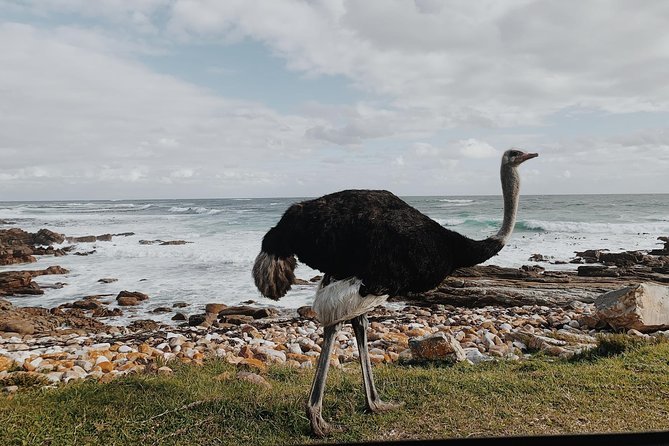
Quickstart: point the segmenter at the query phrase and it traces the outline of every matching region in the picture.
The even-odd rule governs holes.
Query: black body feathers
[[[279,299],[291,286],[285,282],[292,279],[294,264],[273,262],[289,262],[294,254],[302,262],[336,279],[343,279],[354,276],[362,280],[363,284],[359,294],[392,295],[426,291],[435,287],[455,268],[478,264],[495,255],[503,246],[501,242],[493,238],[475,241],[443,227],[388,191],[368,190],[347,190],[294,204],[285,212],[279,223],[266,234],[262,243],[262,250],[254,267],[254,277],[259,289],[268,297]],[[280,286],[268,284],[279,277]]]

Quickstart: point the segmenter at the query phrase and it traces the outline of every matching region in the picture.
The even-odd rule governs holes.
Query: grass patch
[[[331,370],[324,402],[324,417],[347,428],[329,438],[329,442],[370,441],[427,438],[660,430],[669,428],[669,343],[646,345],[614,344],[626,347],[614,354],[613,340],[608,340],[603,354],[591,356],[588,361],[560,361],[541,357],[519,362],[484,363],[477,365],[392,365],[375,367],[377,387],[384,400],[405,402],[404,406],[393,412],[376,415],[366,414],[359,368],[353,364],[341,370]],[[49,390],[34,388],[23,389],[11,398],[0,397],[0,444],[5,445],[169,445],[305,444],[318,442],[310,437],[304,407],[314,371],[274,367],[263,375],[273,386],[269,390],[234,379],[234,366],[218,361],[209,361],[203,367],[175,366],[174,376],[131,376],[106,384],[83,382]],[[216,378],[226,373],[233,378],[227,379]]]

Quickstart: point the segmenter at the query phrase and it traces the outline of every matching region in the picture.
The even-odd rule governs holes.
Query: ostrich
[[[494,235],[484,240],[474,240],[443,227],[390,192],[382,190],[346,190],[294,204],[288,208],[277,225],[266,232],[252,272],[256,285],[264,296],[277,300],[286,294],[295,278],[296,256],[304,263],[324,273],[315,295],[313,308],[324,328],[323,341],[315,375],[307,405],[307,413],[313,434],[322,437],[332,430],[321,414],[323,394],[327,377],[330,357],[336,335],[346,320],[352,323],[358,349],[367,407],[372,413],[390,410],[400,405],[381,401],[375,387],[367,345],[368,312],[392,295],[423,292],[434,288],[456,268],[471,266],[484,262],[501,250],[513,231],[518,203],[519,187],[518,165],[539,155],[512,149],[503,154],[500,173],[504,200],[504,216],[501,229]]]

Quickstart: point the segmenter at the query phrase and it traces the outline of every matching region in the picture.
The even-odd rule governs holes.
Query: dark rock
[[[112,283],[118,281],[118,279],[116,278],[102,278],[98,280],[99,283],[103,283],[107,284]]]
[[[220,311],[218,314],[219,318],[229,315],[239,315],[250,316],[255,319],[257,319],[274,316],[276,314],[276,310],[268,308],[258,308],[246,306],[232,306]]]
[[[13,304],[9,301],[5,299],[0,299],[0,311],[7,311],[12,310],[15,308]]]
[[[178,321],[184,321],[187,319],[185,315],[183,313],[177,312],[171,319],[171,320]]]
[[[104,234],[96,237],[96,240],[99,241],[111,241],[112,239],[112,235],[110,234]]]
[[[38,245],[45,245],[60,244],[65,241],[65,236],[47,229],[41,229],[33,235],[33,244]]]
[[[134,306],[139,304],[139,300],[136,297],[132,296],[121,296],[116,298],[118,305],[123,306]]]
[[[537,253],[535,253],[530,256],[528,260],[530,261],[541,262],[548,262],[549,260],[550,259],[541,254]]]
[[[172,311],[171,308],[167,307],[158,307],[150,311],[153,313],[168,313]]]
[[[158,244],[162,246],[177,245],[183,245],[189,243],[194,243],[182,240],[163,241],[163,240],[158,239],[156,240],[140,240],[139,243],[143,245],[149,245]]]
[[[312,307],[307,305],[307,306],[298,307],[297,312],[300,316],[301,317],[305,319],[317,319],[317,314],[312,308]]]
[[[18,333],[22,335],[35,333],[35,327],[30,321],[26,320],[9,320],[0,322],[0,332],[11,332]]]
[[[585,266],[579,266],[577,269],[578,276],[589,277],[619,277],[620,273],[617,268],[610,268],[606,266]]]
[[[116,300],[120,299],[118,298],[126,297],[130,297],[134,298],[138,301],[142,301],[150,299],[149,298],[149,296],[143,293],[136,291],[131,292],[131,291],[124,290],[118,293]]]
[[[172,241],[164,241],[160,242],[159,246],[178,245],[183,245],[188,243],[192,243],[194,242],[189,242],[182,240],[174,240]]]
[[[184,302],[177,302],[172,305],[173,308],[184,308],[189,306],[191,304]]]
[[[212,313],[217,314],[221,311],[227,308],[228,308],[228,306],[224,304],[218,303],[210,303],[205,305],[205,312],[208,313]]]
[[[96,250],[90,250],[92,251],[84,252],[75,252],[74,255],[81,256],[87,256],[93,254],[97,252]]]
[[[230,324],[237,325],[247,324],[253,322],[254,320],[253,316],[244,315],[236,314],[232,314],[230,315],[226,315],[221,317],[220,321],[226,323]]]
[[[123,232],[125,233],[121,233],[113,234],[114,237],[117,237],[124,236],[124,237],[136,235],[135,234],[134,232]]]
[[[197,314],[191,315],[188,319],[188,324],[191,326],[208,326],[216,320],[216,315],[212,313],[207,313],[203,314]]]
[[[311,282],[308,281],[303,279],[297,278],[296,277],[293,281],[293,285],[311,285]]]
[[[153,331],[159,328],[160,324],[154,320],[146,319],[136,320],[129,324],[128,328],[133,331]]]
[[[612,265],[622,267],[628,267],[642,262],[644,257],[643,253],[635,251],[626,251],[628,252],[612,253],[601,253],[599,257],[599,261],[604,264],[608,265]]]
[[[71,305],[73,308],[77,308],[87,310],[93,310],[101,306],[101,304],[96,300],[92,298],[90,299],[86,299],[78,300],[72,303]]]
[[[315,283],[320,282],[322,280],[322,276],[320,274],[309,279],[310,282]]]
[[[110,317],[121,316],[123,313],[121,309],[119,308],[115,308],[111,309],[104,307],[101,306],[93,310],[92,316],[95,317]]]
[[[91,236],[70,237],[66,237],[66,240],[71,243],[92,243],[96,241],[97,241],[97,237],[93,235],[89,235]]]

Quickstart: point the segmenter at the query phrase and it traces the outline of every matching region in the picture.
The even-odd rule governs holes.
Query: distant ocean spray
[[[253,284],[250,271],[264,233],[275,224],[288,206],[302,199],[292,198],[242,199],[22,202],[0,202],[0,219],[13,223],[2,227],[16,226],[32,232],[44,227],[71,236],[136,233],[132,236],[117,236],[110,242],[80,243],[75,250],[96,253],[86,256],[42,257],[37,264],[0,267],[1,270],[43,268],[58,264],[70,270],[67,276],[42,276],[36,280],[41,284],[67,282],[62,289],[48,289],[43,296],[10,298],[15,304],[51,307],[89,295],[114,294],[123,289],[142,291],[152,297],[141,306],[126,311],[125,318],[146,317],[147,310],[181,301],[190,302],[193,313],[209,302],[235,304],[250,300],[266,305],[277,304],[260,296]],[[669,194],[651,195],[607,195],[521,196],[515,233],[509,244],[487,263],[515,267],[531,263],[529,257],[536,253],[558,260],[570,260],[578,250],[601,248],[613,251],[657,248],[657,236],[669,235]],[[502,196],[473,196],[469,197],[404,197],[406,201],[447,228],[477,239],[485,238],[498,230],[502,220]],[[314,290],[313,286],[295,286],[277,305],[292,308],[310,303]],[[139,244],[139,240],[184,240],[192,243],[168,246]],[[319,273],[301,264],[296,270],[298,277],[308,279]],[[98,283],[98,278],[118,278],[113,284]],[[553,265],[557,269],[574,269],[575,265]]]

